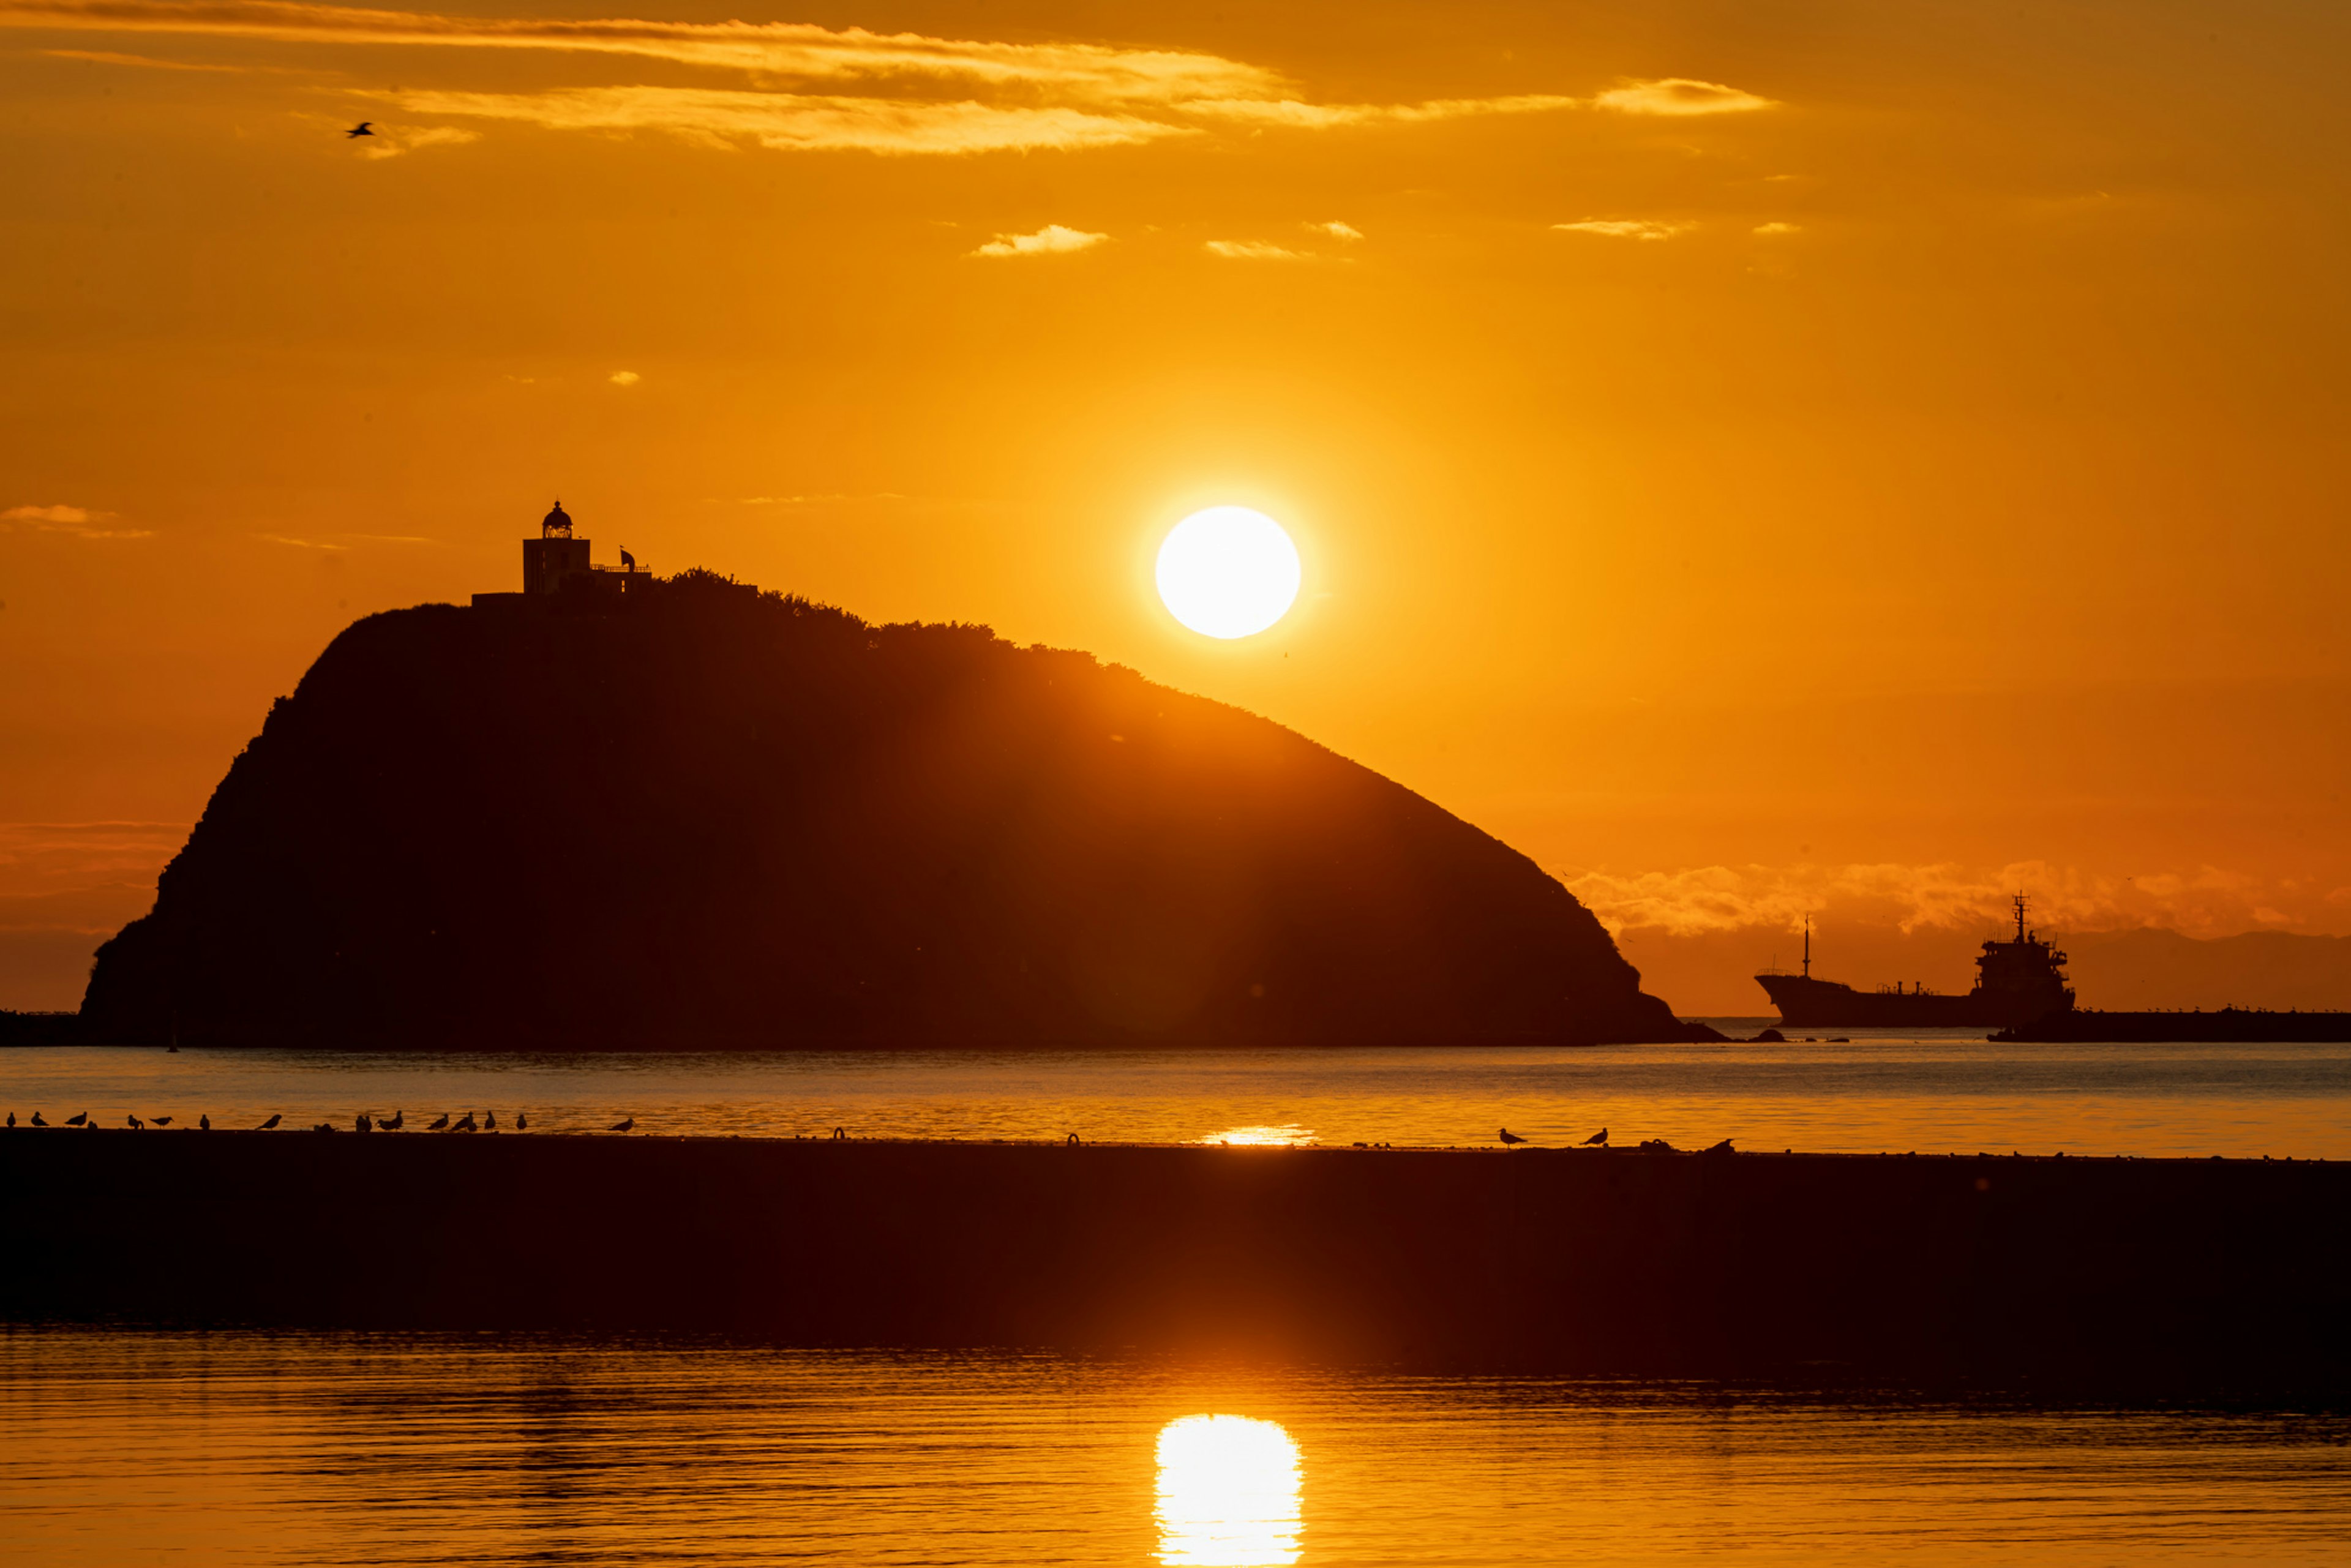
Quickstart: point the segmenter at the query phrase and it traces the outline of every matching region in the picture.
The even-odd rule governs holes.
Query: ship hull
[[[1783,1026],[1804,1028],[2001,1028],[2031,1022],[2029,1018],[2015,1016],[2013,999],[1975,992],[1954,996],[1917,993],[1862,992],[1841,983],[1788,975],[1756,976],[1779,1010]]]

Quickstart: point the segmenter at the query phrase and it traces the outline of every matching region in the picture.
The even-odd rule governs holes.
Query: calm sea
[[[1729,1138],[1754,1149],[2351,1157],[2351,1045],[2001,1045],[1954,1031],[1938,1036],[1855,1036],[1849,1043],[1401,1051],[501,1055],[82,1049],[0,1050],[0,1113],[56,1122],[79,1112],[116,1127],[131,1115],[247,1128],[276,1113],[290,1126],[402,1113],[411,1132],[444,1114],[496,1113],[502,1129],[527,1115],[530,1131],[601,1131],[627,1117],[643,1132],[783,1136],[843,1130],[855,1136],[1183,1142],[1207,1139],[1447,1145],[1491,1143],[1500,1126],[1541,1143],[1577,1142],[1604,1125],[1619,1144],[1658,1136],[1685,1148]],[[1720,1020],[1750,1034],[1759,1020]]]
[[[1264,1565],[1888,1562],[1931,1563],[2339,1563],[2351,1558],[2351,1417],[2309,1415],[1960,1407],[1677,1386],[1384,1378],[1290,1370],[1001,1357],[813,1354],[701,1343],[184,1333],[22,1327],[0,1332],[0,1548],[11,1563],[1051,1563]],[[381,1267],[442,1266],[453,1260],[384,1256]],[[486,1249],[462,1266],[517,1266]]]

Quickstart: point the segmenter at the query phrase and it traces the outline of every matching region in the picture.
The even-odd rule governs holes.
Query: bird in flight
[[[256,1130],[271,1130],[276,1128],[281,1121],[281,1114],[274,1113]]]
[[[347,139],[363,137],[371,137],[375,134],[371,129],[372,121],[363,121],[345,132]]]
[[[615,1133],[626,1133],[633,1129],[633,1117],[632,1116],[612,1126],[610,1130]]]
[[[1604,1127],[1583,1141],[1584,1146],[1606,1146],[1609,1137],[1609,1130]]]
[[[1500,1142],[1506,1145],[1512,1145],[1525,1143],[1527,1140],[1511,1133],[1505,1127],[1499,1130],[1499,1135]]]

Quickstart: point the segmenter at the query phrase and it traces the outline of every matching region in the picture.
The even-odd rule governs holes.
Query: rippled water
[[[445,1113],[496,1111],[506,1127],[525,1113],[534,1131],[600,1131],[626,1117],[640,1130],[785,1136],[845,1128],[852,1135],[1176,1142],[1234,1135],[1272,1140],[1450,1145],[1492,1142],[1499,1126],[1542,1143],[1579,1140],[1604,1124],[1619,1143],[1660,1136],[1687,1148],[1730,1136],[1745,1146],[1822,1151],[2051,1152],[2351,1157],[2351,1045],[2002,1045],[1955,1032],[1933,1036],[1856,1036],[1850,1043],[1395,1051],[510,1055],[74,1049],[0,1050],[0,1110],[57,1121],[78,1111],[116,1127],[130,1114],[248,1127],[277,1113],[291,1126],[402,1111],[412,1130]]]
[[[1693,1387],[1363,1377],[1300,1371],[1000,1357],[810,1354],[706,1343],[551,1342],[18,1328],[0,1334],[0,1549],[13,1563],[663,1563],[1446,1564],[1840,1560],[1966,1563],[2341,1563],[2351,1551],[2351,1419],[2327,1416],[2015,1410],[1818,1400]]]

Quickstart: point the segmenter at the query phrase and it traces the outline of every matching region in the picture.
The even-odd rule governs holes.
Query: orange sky
[[[423,14],[238,0],[0,0],[0,1006],[71,1006],[97,936],[133,914],[230,758],[335,630],[362,612],[515,585],[518,538],[559,493],[604,559],[714,567],[883,618],[983,620],[1013,639],[1079,646],[1290,724],[1501,834],[1583,892],[1683,1010],[1763,1009],[1747,972],[1813,910],[1859,968],[1907,931],[1948,988],[2015,883],[2042,894],[2051,925],[2351,933],[2345,445],[2349,13],[2324,4],[1118,5],[987,3],[770,8],[501,4]],[[1214,645],[1169,622],[1148,588],[1157,533],[1211,502],[1256,505],[1290,526],[1307,562],[1301,608],[1259,639]]]

